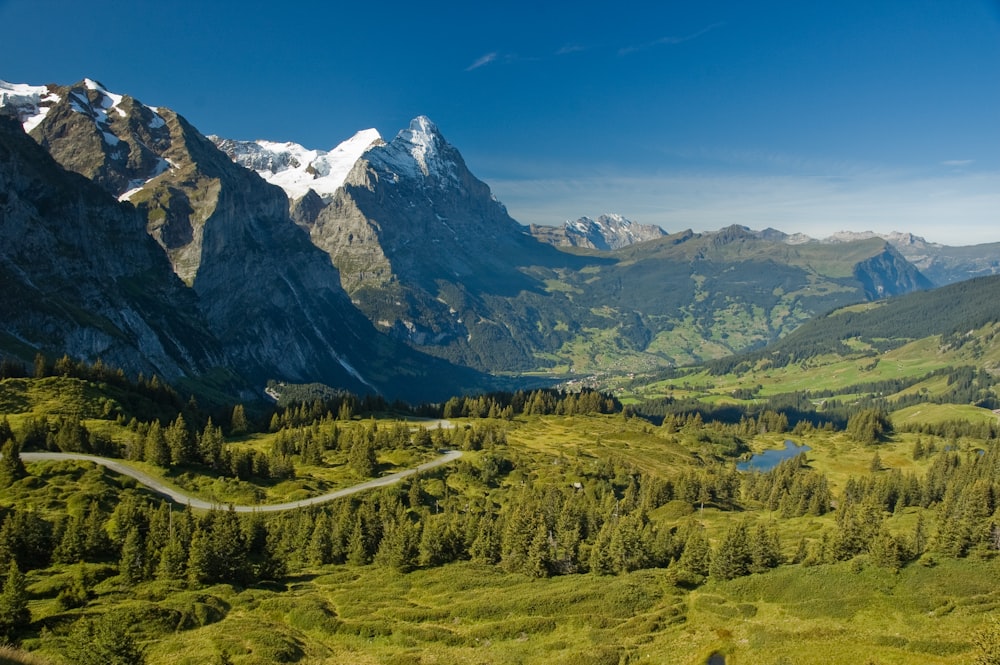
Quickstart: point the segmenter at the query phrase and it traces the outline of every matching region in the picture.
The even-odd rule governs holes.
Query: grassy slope
[[[971,653],[970,631],[1000,606],[1000,595],[991,581],[998,566],[979,562],[946,562],[932,569],[916,565],[896,575],[879,569],[850,570],[848,564],[807,568],[793,567],[723,583],[711,583],[689,594],[672,587],[664,571],[641,571],[608,579],[588,575],[536,580],[465,562],[405,575],[379,569],[331,568],[290,580],[284,592],[217,587],[206,591],[230,606],[224,621],[166,636],[148,648],[149,662],[188,665],[205,662],[205,655],[227,650],[237,663],[264,663],[283,657],[310,663],[474,663],[479,664],[664,662],[699,665],[718,650],[740,665],[791,662],[818,665],[828,663],[967,663]]]
[[[666,570],[649,570],[613,577],[578,575],[539,580],[465,562],[403,575],[377,567],[329,566],[295,575],[283,583],[242,590],[221,586],[195,592],[153,581],[130,591],[119,587],[112,569],[95,588],[98,596],[89,613],[128,605],[150,616],[145,632],[149,664],[192,665],[226,649],[238,664],[278,662],[327,663],[533,663],[703,662],[712,651],[728,653],[736,663],[856,663],[872,657],[879,663],[964,663],[970,658],[969,632],[1000,605],[1000,593],[993,582],[1000,570],[1000,561],[944,560],[934,567],[912,564],[899,573],[848,564],[782,567],[772,572],[723,583],[714,581],[693,591],[675,587]],[[617,456],[653,473],[669,475],[695,461],[682,438],[667,436],[639,421],[610,417],[525,418],[513,424],[509,450],[519,468],[507,481],[511,486],[530,476],[534,482],[563,483],[572,481],[559,457],[595,462]],[[803,441],[811,446],[810,464],[827,473],[835,487],[849,476],[866,473],[872,450],[849,442],[841,434],[817,433]],[[70,576],[59,567],[29,575],[34,617],[74,617],[78,611],[58,614],[52,604],[59,576]],[[790,555],[799,537],[816,537],[830,526],[832,516],[778,520],[785,555]],[[115,480],[102,473],[100,480],[66,468],[37,483],[37,498],[47,494],[41,484],[92,493]],[[921,472],[928,462],[911,461],[909,436],[877,449],[886,466]],[[695,514],[714,540],[737,515],[708,508]],[[665,525],[684,522],[692,511],[668,504],[651,517]],[[913,513],[890,517],[891,529],[901,534],[912,528]],[[779,444],[781,435],[769,435],[752,441],[757,450]],[[59,642],[27,641],[29,647],[56,650]],[[456,479],[448,478],[453,491],[461,491]]]
[[[589,306],[600,326],[585,325],[557,350],[539,356],[556,364],[547,371],[555,373],[644,372],[660,367],[720,358],[786,334],[809,319],[832,308],[865,299],[852,275],[857,264],[881,252],[885,243],[877,239],[840,245],[788,245],[739,236],[739,232],[727,242],[718,242],[715,235],[688,237],[686,233],[635,245],[614,252],[616,263],[549,276],[545,284],[549,293],[571,293],[574,303]],[[624,341],[621,323],[633,311],[640,312],[653,339],[647,344],[638,345]]]
[[[911,564],[897,574],[866,565],[784,566],[769,573],[725,582],[712,582],[693,590],[675,587],[667,570],[646,570],[620,576],[573,575],[540,580],[466,562],[403,574],[376,567],[329,566],[296,574],[280,583],[242,590],[221,586],[193,591],[157,581],[123,589],[113,567],[89,564],[96,597],[85,610],[58,611],[54,598],[75,567],[63,566],[28,574],[33,618],[54,629],[82,614],[129,607],[147,617],[142,633],[150,665],[204,663],[226,650],[238,665],[278,662],[325,663],[600,663],[645,662],[702,663],[714,650],[728,654],[734,663],[883,663],[950,664],[970,661],[972,631],[1000,607],[999,560],[942,560],[936,565]],[[509,455],[516,467],[503,484],[513,491],[523,481],[564,486],[577,480],[572,469],[619,458],[648,473],[670,478],[708,455],[682,433],[668,434],[643,421],[615,416],[527,417],[508,424]],[[85,464],[30,464],[34,476],[0,494],[3,505],[31,506],[44,512],[82,511],[93,498],[111,507],[118,492],[135,484]],[[19,392],[6,385],[0,396],[4,409],[97,414],[104,402],[87,387],[49,378]],[[866,475],[875,449],[857,445],[840,433],[813,432],[799,442],[810,444],[809,465],[826,474],[836,494],[850,476]],[[715,541],[733,520],[746,517],[709,506],[701,510],[675,500],[650,516],[662,526],[679,525],[694,517]],[[802,537],[816,539],[832,527],[833,515],[776,520],[786,558]],[[916,435],[900,435],[876,449],[885,467],[923,473],[930,461],[913,461],[910,454]],[[908,422],[935,422],[953,417],[995,417],[985,411],[951,405],[927,405],[895,414]],[[891,531],[903,536],[911,532],[917,513],[910,509],[887,519]],[[60,649],[60,637],[29,638],[25,645],[53,657]],[[784,434],[758,435],[748,443],[755,451],[780,446]],[[446,477],[451,493],[467,491],[460,473]],[[94,418],[87,425],[124,435],[113,422]],[[249,436],[239,445],[269,446],[270,435]],[[751,511],[752,519],[775,519],[766,511]],[[972,449],[979,442],[962,439],[960,449]],[[933,513],[927,513],[928,529],[935,530]],[[22,416],[10,416],[16,430]],[[428,491],[444,492],[435,482]]]
[[[859,384],[922,377],[934,371],[965,366],[979,368],[1000,366],[1000,345],[993,342],[1000,325],[993,325],[973,332],[966,344],[959,347],[944,345],[940,336],[922,338],[881,354],[873,354],[868,346],[860,342],[855,344],[858,353],[849,357],[831,354],[813,357],[781,367],[772,367],[765,363],[757,363],[747,371],[716,376],[704,370],[695,370],[680,379],[672,379],[643,383],[632,381],[628,387],[620,380],[623,401],[634,402],[644,399],[670,396],[677,397],[695,396],[707,401],[713,401],[738,389],[760,387],[758,397],[763,398],[790,393],[829,390],[845,400],[857,396],[846,389]],[[945,377],[934,377],[898,392],[900,396],[922,391],[930,396],[943,394],[947,388]]]

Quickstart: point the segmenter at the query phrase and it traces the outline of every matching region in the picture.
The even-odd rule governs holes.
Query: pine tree
[[[119,573],[124,583],[128,585],[136,585],[144,579],[144,570],[146,558],[146,550],[144,541],[138,528],[133,528],[128,531],[122,547],[119,568]]]
[[[12,556],[23,571],[48,566],[53,548],[53,529],[50,523],[32,510],[14,510],[9,512],[0,529],[0,550]]]
[[[915,524],[912,538],[911,547],[912,556],[915,558],[922,556],[926,548],[928,537],[926,531],[926,527],[922,510],[918,515],[916,524]]]
[[[64,610],[82,607],[88,602],[90,594],[87,588],[87,584],[83,566],[76,566],[76,571],[72,581],[69,585],[62,588],[59,592],[56,599],[58,606]]]
[[[470,555],[473,560],[479,563],[494,564],[498,563],[500,559],[500,545],[497,530],[496,517],[485,511],[479,518],[477,526],[476,536],[470,546]]]
[[[712,554],[709,573],[714,579],[729,580],[749,573],[752,559],[746,522],[741,522],[729,528]]]
[[[354,522],[349,536],[347,548],[347,562],[352,565],[359,566],[367,565],[370,562],[365,540],[366,540],[363,526],[360,517],[357,517]]]
[[[750,535],[750,540],[749,544],[751,556],[750,572],[760,573],[778,566],[781,561],[780,544],[776,530],[773,526],[769,528],[764,524],[760,522]]]
[[[360,476],[364,478],[375,477],[377,468],[377,461],[374,443],[366,438],[361,438],[352,445],[349,452],[348,463],[351,468]]]
[[[210,417],[203,431],[198,439],[198,450],[202,460],[205,464],[220,470],[220,464],[222,460],[222,453],[224,441],[221,428],[214,426]]]
[[[146,436],[144,450],[144,460],[152,464],[165,468],[169,466],[170,462],[170,453],[159,422],[154,420],[150,425],[149,430]]]
[[[804,562],[808,554],[808,545],[806,537],[802,537],[799,541],[796,551],[792,558],[792,564],[798,564]]]
[[[20,444],[11,436],[4,439],[0,438],[0,481],[0,488],[8,487],[17,480],[26,476],[27,474],[20,455],[21,451]]]
[[[172,533],[165,546],[160,551],[160,556],[155,575],[158,579],[177,580],[184,578],[188,557],[180,540],[176,534]]]
[[[419,543],[418,558],[419,565],[423,567],[431,567],[443,564],[446,559],[444,550],[445,530],[443,515],[426,516],[423,522],[423,527]]]
[[[99,505],[96,500],[91,503],[83,522],[84,540],[83,546],[84,550],[84,555],[87,560],[98,560],[107,556],[111,552],[112,546],[104,526],[104,522]]]
[[[239,517],[233,510],[220,513],[212,526],[210,542],[211,559],[214,576],[217,581],[241,585],[247,584],[251,577],[248,543],[242,530]]]
[[[230,430],[231,434],[237,436],[245,434],[249,431],[250,427],[245,412],[244,406],[241,403],[234,406],[231,416],[230,425]]]
[[[695,523],[688,525],[688,533],[682,553],[678,563],[678,579],[683,583],[701,584],[709,573],[710,566],[711,552],[709,543],[700,524]]]
[[[19,632],[28,626],[31,620],[31,616],[28,607],[25,577],[14,560],[8,566],[8,572],[0,596],[0,636],[12,642]]]
[[[522,493],[509,508],[505,515],[504,525],[500,542],[501,562],[505,570],[512,572],[522,570],[530,542],[534,532],[532,515],[533,509],[524,493]]]
[[[846,431],[849,437],[855,441],[867,445],[876,444],[892,431],[892,425],[887,415],[883,410],[873,408],[863,410],[851,416],[848,420]]]
[[[609,520],[602,525],[590,550],[589,565],[590,572],[599,575],[609,575],[615,573],[614,563],[611,556],[610,549],[610,545],[614,535],[615,525],[613,520]]]
[[[144,655],[125,625],[124,619],[113,612],[102,616],[95,620],[84,618],[76,622],[70,632],[67,644],[66,657],[76,665],[143,665],[145,661]]]
[[[195,461],[194,447],[191,434],[188,430],[186,423],[182,414],[178,414],[176,418],[164,432],[165,441],[170,454],[170,464],[175,465],[188,464]]]
[[[48,366],[47,361],[44,355],[38,352],[35,356],[33,364],[33,374],[34,378],[39,379],[45,378],[48,374]]]
[[[331,526],[329,518],[325,512],[320,512],[315,520],[309,543],[306,552],[306,561],[311,566],[319,566],[331,563]]]
[[[193,533],[188,553],[187,564],[187,578],[190,585],[196,587],[207,583],[212,579],[211,556],[209,541],[209,534],[199,527]]]
[[[901,567],[903,560],[903,556],[902,549],[898,541],[888,530],[883,523],[880,530],[872,540],[868,547],[868,551],[872,561],[876,565],[893,570],[897,570]]]
[[[85,535],[82,520],[76,517],[71,517],[66,520],[61,539],[53,553],[53,560],[59,563],[74,563],[83,559],[85,551]]]
[[[543,520],[539,520],[535,532],[528,549],[525,564],[524,572],[533,577],[547,577],[551,574],[552,554],[551,538]]]
[[[417,564],[419,555],[419,549],[418,545],[419,537],[416,525],[404,516],[402,519],[392,521],[383,529],[383,535],[375,560],[378,564],[386,566],[402,572],[407,572],[413,569]]]

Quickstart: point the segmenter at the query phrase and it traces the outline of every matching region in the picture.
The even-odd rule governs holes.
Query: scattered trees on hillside
[[[855,441],[867,445],[873,445],[883,440],[892,430],[892,425],[885,410],[876,408],[869,408],[854,414],[849,418],[846,431],[849,437]]]

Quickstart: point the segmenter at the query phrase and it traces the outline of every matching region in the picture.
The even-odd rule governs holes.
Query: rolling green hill
[[[0,568],[9,571],[0,588],[0,630],[43,662],[86,659],[78,644],[104,655],[123,652],[131,663],[476,663],[705,663],[712,655],[732,663],[964,663],[989,657],[1000,638],[998,591],[1000,452],[994,371],[1000,361],[995,279],[981,279],[935,291],[838,309],[757,352],[627,385],[626,405],[601,393],[542,390],[459,397],[420,413],[450,420],[421,423],[402,411],[386,417],[386,402],[303,386],[301,399],[246,416],[241,405],[209,413],[154,380],[131,382],[118,372],[64,360],[37,369],[40,378],[10,377],[0,382]],[[734,234],[725,242],[672,238],[632,247],[590,272],[588,290],[573,282],[586,272],[559,275],[548,287],[580,301],[613,285],[617,270],[643,275],[646,262],[687,259],[694,290],[662,308],[664,317],[682,300],[719,298],[710,265],[724,265],[733,290],[792,311],[809,293],[783,290],[821,263],[829,274],[854,270],[821,247],[797,248],[783,268],[767,263],[757,239]],[[462,458],[387,488],[373,489],[318,506],[264,512],[204,511],[172,505],[134,479],[78,459],[9,464],[19,449],[81,451],[109,456],[202,500],[218,504],[291,504],[425,462],[446,449],[462,449]],[[809,449],[759,473],[737,470],[752,455],[781,448],[789,438]],[[756,291],[762,272],[775,283]],[[688,321],[697,320],[697,306],[687,303]]]
[[[20,597],[8,581],[0,586],[0,595],[26,604],[30,621],[6,624],[0,603],[0,627],[42,662],[81,657],[74,647],[85,634],[94,651],[113,648],[137,654],[149,665],[200,663],[561,663],[706,662],[712,653],[736,663],[965,663],[983,655],[1000,633],[990,619],[1000,604],[994,580],[1000,571],[995,529],[1000,456],[993,414],[961,405],[925,404],[895,414],[896,431],[874,444],[860,443],[848,428],[789,428],[774,414],[732,424],[710,417],[664,419],[662,425],[620,412],[614,401],[593,393],[567,394],[548,391],[456,398],[446,406],[453,428],[422,427],[341,408],[350,397],[280,408],[246,433],[214,430],[187,406],[189,422],[179,427],[165,398],[127,396],[133,390],[70,377],[0,380],[0,422],[10,424],[14,441],[37,446],[32,422],[47,417],[51,434],[44,446],[75,445],[61,430],[75,417],[105,441],[105,451],[171,482],[220,500],[279,502],[408,465],[443,448],[462,448],[463,459],[410,481],[311,509],[294,509],[272,515],[193,511],[170,506],[135,482],[84,462],[32,462],[23,470],[0,467],[0,564],[15,562],[26,578]],[[811,449],[761,474],[739,472],[734,463],[752,452],[778,448],[787,436]],[[194,444],[200,458],[173,459],[177,437]],[[937,431],[953,417],[986,426]],[[157,459],[159,431],[169,455]]]

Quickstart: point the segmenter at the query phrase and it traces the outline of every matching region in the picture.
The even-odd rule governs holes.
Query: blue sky
[[[292,140],[314,148],[330,148],[363,128],[376,127],[388,140],[418,114],[428,114],[519,222],[552,224],[611,211],[670,230],[713,230],[732,223],[823,236],[838,230],[910,231],[947,245],[1000,241],[1000,0],[866,0],[759,2],[502,2],[307,2],[0,0],[0,79],[21,83],[71,83],[88,76],[151,105],[168,105],[205,132],[241,139]]]

